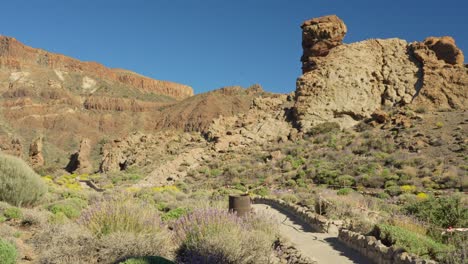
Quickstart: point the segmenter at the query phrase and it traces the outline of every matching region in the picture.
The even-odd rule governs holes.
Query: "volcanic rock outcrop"
[[[291,102],[287,100],[288,95],[272,95],[274,96],[260,97],[255,99],[249,111],[245,113],[236,115],[229,117],[222,117],[215,119],[209,128],[207,129],[206,136],[208,140],[214,143],[213,147],[216,152],[225,152],[248,146],[270,142],[271,143],[284,142],[291,138],[296,131],[291,125],[288,120],[288,115]]]
[[[33,141],[30,146],[29,151],[29,157],[31,166],[35,168],[37,167],[44,166],[43,147],[43,137],[39,137]]]
[[[416,43],[410,44],[403,40],[397,39],[373,39],[350,44],[335,45],[321,56],[310,57],[311,48],[304,48],[304,57],[311,58],[313,63],[297,81],[296,98],[294,110],[295,118],[300,129],[305,131],[318,124],[325,122],[338,122],[343,128],[352,126],[362,119],[367,118],[376,110],[387,107],[396,107],[405,105],[422,106],[429,108],[444,108],[465,109],[467,105],[468,69],[459,63],[463,56],[455,44],[452,38],[443,38],[429,38],[423,43]],[[332,37],[336,43],[340,43],[343,30],[338,30],[345,28],[340,20],[332,17],[317,18],[310,21],[327,21],[326,28],[335,30],[324,30],[323,35]],[[309,35],[310,30],[308,26],[303,26],[304,34]],[[322,25],[319,23],[314,24],[310,22],[311,25]],[[339,32],[334,34],[329,32]]]
[[[70,161],[66,168],[67,172],[76,172],[80,174],[88,174],[93,172],[93,168],[90,160],[90,156],[92,148],[90,140],[86,138],[83,138],[80,143],[79,150],[75,153],[73,153],[70,157]]]
[[[342,41],[347,31],[347,28],[343,21],[335,15],[334,15],[311,19],[304,22],[301,27],[303,31],[302,34],[302,39],[303,55],[301,59],[303,73],[310,71],[316,66],[316,62],[314,61],[314,57],[322,57],[327,55],[331,49],[342,44]]]

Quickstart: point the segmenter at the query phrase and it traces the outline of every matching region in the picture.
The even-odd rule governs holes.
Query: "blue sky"
[[[458,46],[468,53],[468,36],[467,23],[468,0],[415,0],[411,1],[403,0],[241,0],[136,0],[129,1],[109,0],[60,0],[26,1],[22,0],[8,1],[2,0],[1,5],[0,34],[14,37],[28,45],[63,54],[87,61],[96,61],[110,67],[125,68],[156,79],[169,80],[191,85],[197,93],[203,92],[224,86],[235,85],[247,86],[259,82],[267,91],[288,93],[294,90],[296,78],[300,75],[301,37],[300,25],[304,20],[329,14],[336,14],[344,20],[348,27],[347,43],[372,38],[400,37],[409,41],[422,40],[428,36],[451,35],[456,39]]]

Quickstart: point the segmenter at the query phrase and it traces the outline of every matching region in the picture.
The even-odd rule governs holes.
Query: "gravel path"
[[[302,254],[312,259],[315,259],[318,263],[322,264],[361,263],[372,263],[366,258],[362,256],[357,252],[347,247],[340,242],[338,240],[337,236],[325,233],[319,233],[312,230],[307,226],[302,224],[292,216],[287,215],[286,213],[279,210],[268,205],[260,204],[253,204],[252,206],[255,211],[260,212],[264,212],[272,216],[280,222],[280,233],[291,241]]]

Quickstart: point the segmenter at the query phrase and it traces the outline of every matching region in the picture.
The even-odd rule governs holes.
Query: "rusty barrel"
[[[229,211],[236,212],[238,217],[242,217],[249,214],[251,210],[251,203],[250,198],[248,194],[244,194],[240,195],[230,195],[229,198]]]

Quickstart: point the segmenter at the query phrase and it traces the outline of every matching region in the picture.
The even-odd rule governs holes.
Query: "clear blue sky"
[[[82,60],[99,62],[110,67],[126,68],[156,79],[169,80],[191,85],[198,93],[229,85],[247,86],[259,82],[267,91],[288,92],[295,90],[295,80],[300,74],[301,38],[300,23],[307,19],[329,14],[336,14],[344,20],[348,27],[347,43],[370,38],[380,38],[399,37],[410,41],[421,40],[428,36],[452,35],[463,50],[468,54],[468,1],[462,0],[394,0],[390,1],[376,0],[155,0],[131,0],[126,1],[112,0],[59,0],[27,1],[21,0],[1,1],[0,34],[14,37],[28,45],[67,55]]]

